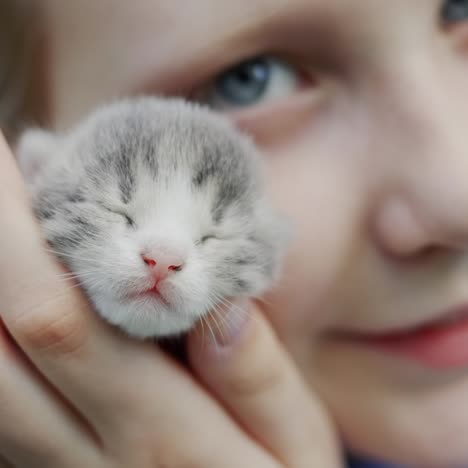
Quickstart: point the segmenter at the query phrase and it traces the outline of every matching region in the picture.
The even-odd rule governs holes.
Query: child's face
[[[321,391],[350,446],[379,456],[428,466],[435,462],[444,467],[457,460],[468,460],[468,409],[468,334],[459,322],[448,331],[440,325],[425,333],[395,334],[431,322],[462,306],[468,313],[468,143],[468,1],[414,0],[252,0],[245,2],[212,0],[182,1],[164,0],[67,2],[48,0],[52,33],[50,57],[51,113],[56,128],[73,123],[92,107],[116,95],[147,92],[192,95],[227,113],[254,136],[266,154],[271,195],[296,224],[296,235],[280,285],[264,307],[307,379]],[[391,339],[375,341],[394,343],[389,352],[367,338],[392,332]],[[225,70],[255,56],[259,59],[215,80]]]

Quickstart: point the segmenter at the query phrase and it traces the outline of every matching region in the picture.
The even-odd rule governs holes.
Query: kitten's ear
[[[21,171],[26,181],[30,184],[34,182],[44,166],[53,156],[58,146],[59,141],[59,137],[50,132],[37,129],[33,129],[25,132],[20,137],[16,146],[16,158]]]

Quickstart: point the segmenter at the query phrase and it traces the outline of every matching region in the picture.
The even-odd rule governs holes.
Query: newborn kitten
[[[34,211],[41,225],[46,240],[62,262],[74,273],[100,315],[132,336],[141,338],[173,335],[186,331],[215,306],[235,297],[260,295],[271,286],[277,273],[285,244],[285,225],[265,198],[261,187],[259,157],[250,141],[235,130],[228,121],[201,107],[176,99],[141,98],[117,102],[96,111],[68,134],[60,136],[32,129],[23,136],[18,147],[19,162],[30,185]]]

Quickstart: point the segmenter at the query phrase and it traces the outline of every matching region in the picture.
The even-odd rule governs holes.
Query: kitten
[[[176,335],[186,331],[215,306],[236,297],[259,296],[271,287],[278,273],[287,238],[284,220],[272,209],[262,190],[260,159],[251,141],[236,131],[227,120],[199,106],[176,99],[163,99],[147,97],[120,101],[99,109],[64,136],[34,130],[26,132],[18,145],[18,158],[31,190],[33,207],[47,241],[60,260],[74,273],[100,315],[132,336],[142,338]]]

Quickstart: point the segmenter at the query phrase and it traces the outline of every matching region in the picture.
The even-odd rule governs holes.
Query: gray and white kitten
[[[269,288],[277,275],[285,244],[285,222],[273,209],[262,192],[260,159],[252,143],[233,128],[227,120],[201,107],[176,99],[147,98],[120,101],[97,110],[82,123],[65,135],[56,135],[33,129],[23,135],[18,147],[18,160],[31,189],[34,211],[42,227],[45,238],[61,261],[75,274],[100,315],[132,336],[141,338],[174,335],[188,330],[215,306],[235,297],[259,296]]]

